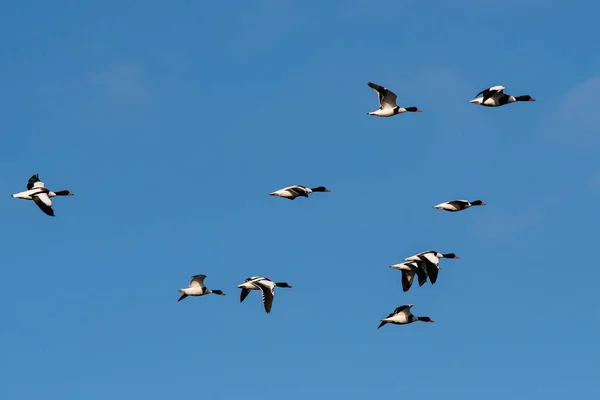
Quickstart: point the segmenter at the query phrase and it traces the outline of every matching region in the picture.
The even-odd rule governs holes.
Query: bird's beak
[[[533,98],[532,97],[529,101],[535,102],[536,100]]]

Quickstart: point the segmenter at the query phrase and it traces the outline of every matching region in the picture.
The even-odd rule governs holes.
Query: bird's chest
[[[404,324],[409,323],[409,318],[405,315],[407,314],[400,313],[402,314],[397,314],[393,319],[395,323],[400,324]]]
[[[191,295],[200,296],[205,294],[206,292],[206,288],[204,287],[193,287],[188,289],[188,293],[186,294]]]

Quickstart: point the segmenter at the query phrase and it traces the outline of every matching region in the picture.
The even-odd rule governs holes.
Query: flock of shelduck
[[[456,259],[460,258],[452,253],[444,253],[430,250],[405,258],[405,262],[389,266],[402,272],[402,285],[404,293],[410,289],[416,274],[420,287],[429,279],[431,285],[436,283],[439,271],[439,263],[441,258]],[[68,189],[55,192],[46,188],[44,182],[40,181],[39,177],[36,173],[28,181],[26,191],[13,194],[13,198],[32,200],[48,216],[55,216],[51,198],[59,196],[74,196]],[[275,287],[292,288],[287,282],[275,282],[265,277],[257,276],[252,276],[236,287],[241,289],[240,302],[243,302],[252,290],[259,290],[262,294],[262,300],[266,314],[270,313],[273,304]],[[367,114],[379,117],[390,117],[408,112],[422,112],[416,106],[403,107],[397,106],[397,97],[395,93],[384,87],[368,81],[368,86],[377,92],[380,108]],[[497,85],[481,91],[470,103],[488,107],[497,107],[516,102],[532,102],[536,100],[528,95],[514,96],[504,93],[505,86]],[[426,322],[435,322],[430,318],[425,316],[421,317],[414,316],[411,312],[412,304],[400,306],[380,322],[379,328],[389,323],[403,325],[419,321]],[[178,300],[182,300],[189,296],[197,297],[212,294],[226,296],[222,290],[207,288],[204,283],[206,275],[200,274],[192,277],[188,287],[178,290],[182,294]],[[300,196],[308,198],[310,194],[331,191],[323,186],[311,188],[300,185],[293,185],[274,191],[269,195],[293,200]],[[481,200],[449,200],[433,207],[437,209],[452,212],[462,211],[475,206],[486,206]]]

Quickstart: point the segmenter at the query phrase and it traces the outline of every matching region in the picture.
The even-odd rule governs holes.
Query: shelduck
[[[238,288],[242,289],[240,295],[240,302],[243,302],[250,292],[252,290],[261,290],[263,302],[266,313],[269,314],[271,310],[274,298],[274,293],[275,287],[292,288],[287,282],[274,282],[267,278],[258,276],[253,276],[245,280],[245,282],[237,286]]]
[[[301,185],[293,185],[270,193],[270,196],[276,196],[293,200],[298,197],[308,197],[309,194],[315,192],[331,192],[326,187],[322,186],[317,187],[313,188],[309,188]]]
[[[209,294],[215,294],[225,296],[225,294],[220,290],[213,290],[205,288],[204,281],[207,275],[201,274],[192,277],[188,288],[184,288],[177,290],[182,294],[178,301],[178,302],[189,296],[203,296]]]
[[[406,112],[423,112],[416,107],[399,107],[396,102],[397,98],[396,94],[384,87],[368,81],[368,86],[377,92],[379,101],[380,107],[379,109],[373,112],[369,112],[368,115],[376,116],[381,117],[389,117]]]
[[[492,107],[496,107],[505,105],[511,103],[517,102],[536,101],[532,97],[528,95],[514,96],[504,93],[505,86],[497,85],[484,90],[477,94],[475,99],[471,100],[470,103],[485,106]],[[477,96],[484,94],[482,97],[477,97]]]
[[[27,200],[33,200],[44,213],[50,216],[55,216],[52,206],[51,198],[58,196],[73,196],[74,194],[67,190],[63,190],[54,192],[46,188],[44,182],[40,181],[38,174],[34,174],[28,181],[27,186],[27,191],[20,192],[12,195],[12,198],[15,198]]]
[[[393,312],[383,319],[378,327],[378,329],[387,324],[388,323],[400,325],[408,324],[413,323],[418,321],[427,322],[433,323],[434,322],[431,318],[426,316],[422,317],[417,317],[412,314],[410,310],[413,306],[413,304],[398,306]]]
[[[406,258],[405,261],[421,261],[425,263],[425,269],[430,280],[431,284],[435,284],[438,275],[439,269],[439,259],[444,258],[458,259],[461,258],[453,253],[449,253],[443,254],[436,251],[431,250],[424,252]]]
[[[414,278],[415,274],[418,276],[419,286],[421,286],[427,281],[427,276],[425,262],[421,261],[412,261],[391,265],[390,268],[396,269],[402,271],[402,284],[404,292],[408,291],[412,285]]]
[[[451,200],[434,206],[434,208],[451,212],[455,212],[464,210],[473,206],[485,206],[487,205],[480,200],[469,201],[465,200]]]

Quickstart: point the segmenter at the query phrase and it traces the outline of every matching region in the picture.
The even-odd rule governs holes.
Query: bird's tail
[[[386,323],[387,325],[387,321],[384,320],[383,319],[378,327],[378,329],[385,325]]]

